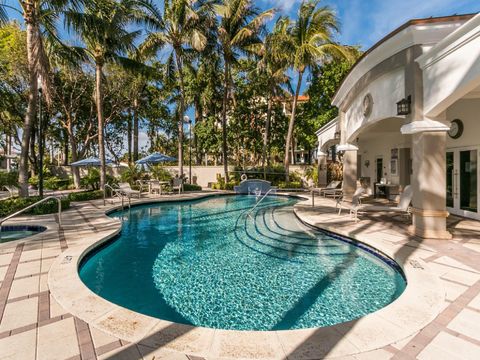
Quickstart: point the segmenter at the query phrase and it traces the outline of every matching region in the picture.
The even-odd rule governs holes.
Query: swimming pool
[[[395,300],[405,289],[406,283],[399,269],[391,262],[331,234],[310,229],[298,221],[293,213],[293,205],[299,200],[282,197],[267,197],[250,217],[244,214],[257,202],[255,196],[218,196],[201,200],[137,206],[129,210],[115,212],[110,215],[123,220],[122,233],[112,241],[89,253],[81,262],[79,272],[82,281],[95,293],[116,304],[147,315],[175,322],[213,328],[240,330],[279,330],[322,327],[355,319],[380,309]]]
[[[22,239],[37,234],[46,230],[46,228],[42,226],[18,225],[3,225],[0,229],[0,243],[2,243]]]

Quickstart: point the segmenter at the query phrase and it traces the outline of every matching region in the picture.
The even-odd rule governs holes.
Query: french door
[[[446,156],[446,169],[447,175],[446,182],[447,186],[446,201],[446,205],[449,212],[458,215],[476,219],[480,219],[480,196],[479,198],[480,186],[479,147],[467,147],[469,148],[448,149]]]

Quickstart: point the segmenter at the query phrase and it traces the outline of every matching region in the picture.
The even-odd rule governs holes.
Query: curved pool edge
[[[222,358],[243,357],[249,353],[256,357],[261,353],[264,358],[283,358],[292,352],[309,354],[312,358],[346,356],[371,351],[406,338],[422,329],[438,315],[445,294],[436,276],[428,272],[428,268],[421,259],[407,257],[396,254],[396,248],[385,244],[374,244],[365,239],[320,226],[298,209],[301,202],[294,207],[295,215],[307,225],[336,233],[353,239],[376,249],[388,257],[394,259],[403,271],[407,279],[407,287],[399,298],[384,308],[356,320],[323,328],[273,331],[243,331],[211,329],[169,322],[138,313],[109,302],[89,290],[79,277],[78,268],[83,257],[93,249],[110,240],[122,230],[120,221],[110,218],[105,214],[118,210],[120,206],[109,206],[88,215],[91,219],[101,216],[102,220],[109,223],[109,227],[105,230],[98,232],[93,231],[82,244],[70,248],[60,255],[53,263],[48,274],[48,284],[52,295],[61,306],[90,325],[118,338],[154,348],[160,347],[178,352],[205,357]],[[133,202],[133,206],[156,203],[196,200],[218,195],[218,192],[185,198],[174,197],[167,199],[143,199]]]

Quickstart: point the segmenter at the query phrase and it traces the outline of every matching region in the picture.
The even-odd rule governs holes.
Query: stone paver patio
[[[58,256],[65,251],[72,251],[86,242],[98,241],[119,229],[118,223],[102,214],[112,206],[111,202],[104,207],[101,200],[82,203],[76,203],[64,215],[62,229],[57,226],[55,216],[14,219],[10,224],[41,224],[48,227],[47,231],[24,240],[0,244],[0,359],[200,359],[188,350],[191,343],[205,341],[194,332],[168,328],[156,329],[165,334],[160,342],[153,338],[146,338],[132,342],[104,331],[72,314],[78,311],[73,303],[70,312],[59,304],[51,292],[49,274],[52,264],[64,261]],[[407,235],[408,219],[400,216],[362,216],[357,224],[346,215],[338,216],[335,211],[335,204],[332,200],[316,198],[316,206],[312,207],[309,201],[296,205],[296,214],[306,223],[331,230],[383,248],[395,249],[393,258],[401,257],[403,262],[411,258],[421,258],[426,264],[427,270],[437,278],[446,296],[434,300],[442,304],[438,315],[421,330],[401,340],[368,352],[351,355],[348,359],[480,359],[480,222],[451,217],[448,224],[454,236],[453,240],[445,241],[420,239]],[[322,357],[333,357],[344,337],[352,335],[358,329],[354,323],[351,327],[345,327],[341,336],[331,336],[328,331],[312,332],[311,337],[302,339],[301,344],[292,348],[280,347],[274,351],[262,345],[261,335],[254,333],[241,344],[226,332],[218,342],[209,345],[216,357],[233,358],[315,358],[314,346],[321,345]],[[194,193],[161,197],[161,199],[195,198],[202,195]],[[169,344],[182,344],[183,351],[173,351]]]

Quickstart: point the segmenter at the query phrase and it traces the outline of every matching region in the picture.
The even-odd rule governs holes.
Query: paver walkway
[[[75,204],[63,216],[63,227],[59,229],[53,216],[38,217],[34,219],[18,218],[12,223],[48,225],[49,230],[30,239],[0,244],[0,359],[70,359],[195,359],[187,354],[172,353],[152,345],[129,343],[98,330],[64,310],[50,294],[47,281],[48,271],[55,258],[69,247],[79,244],[84,238],[101,237],[115,226],[110,219],[101,215],[111,204],[104,207],[101,200]],[[410,249],[412,253],[424,259],[441,280],[446,292],[443,312],[423,330],[402,341],[368,353],[354,355],[356,359],[480,359],[480,222],[453,217],[448,221],[455,239],[449,241],[425,240],[409,236],[406,231],[408,220],[401,217],[364,217],[356,224],[346,215],[338,216],[335,212],[333,200],[317,199],[315,208],[305,204],[297,206],[297,214],[305,221],[319,226],[334,228],[343,233],[360,238],[367,236],[380,242],[390,242],[401,248]],[[294,359],[300,357],[294,350],[288,357]],[[196,194],[174,196],[185,198],[196,197]]]

